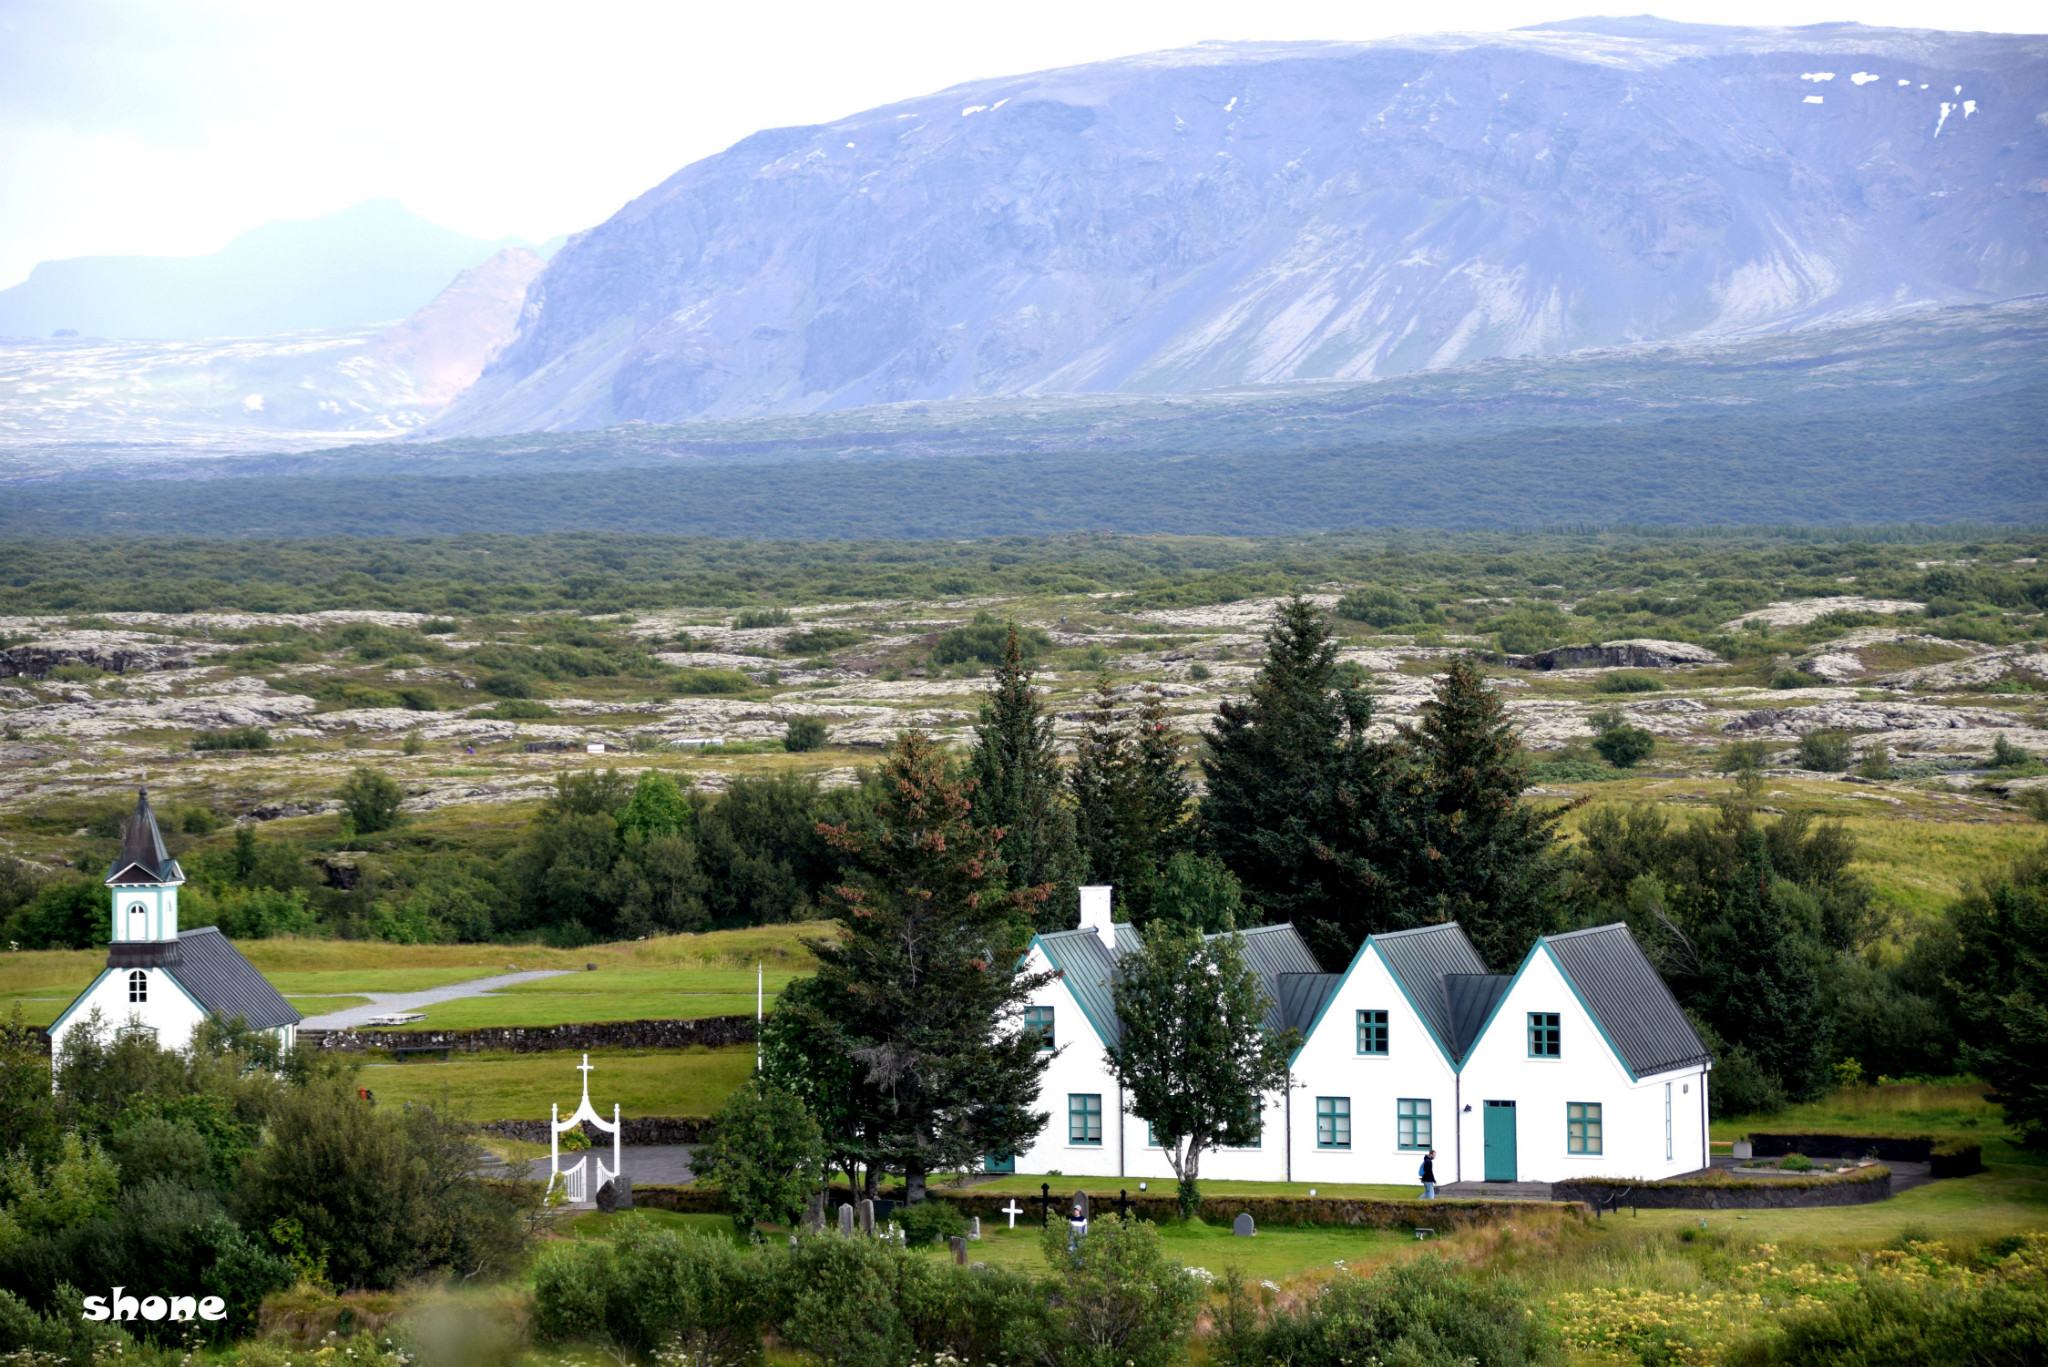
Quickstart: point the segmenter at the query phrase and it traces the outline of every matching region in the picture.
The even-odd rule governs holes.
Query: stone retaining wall
[[[711,1134],[709,1119],[698,1117],[627,1117],[621,1117],[621,1143],[628,1145],[694,1144],[704,1142]],[[500,1120],[481,1123],[477,1128],[486,1135],[542,1144],[549,1143],[550,1123],[545,1120]],[[585,1122],[581,1128],[593,1147],[608,1149],[612,1137]]]
[[[1598,1207],[1624,1207],[1726,1210],[1848,1206],[1890,1199],[1893,1174],[1880,1164],[1843,1177],[1736,1179],[1709,1178],[1637,1183],[1618,1181],[1581,1180],[1555,1183],[1552,1188],[1553,1200],[1582,1202]]]
[[[1981,1145],[1965,1141],[1937,1139],[1931,1136],[1872,1135],[1850,1135],[1822,1132],[1753,1132],[1748,1136],[1757,1157],[1780,1157],[1796,1152],[1812,1157],[1861,1156],[1872,1155],[1885,1162],[1928,1162],[1931,1178],[1942,1179],[1967,1176],[1982,1170]]]
[[[1583,1205],[1520,1201],[1394,1200],[1218,1196],[1204,1201],[1203,1218],[1211,1223],[1229,1223],[1240,1211],[1251,1214],[1257,1226],[1310,1225],[1398,1228],[1426,1227],[1443,1232],[1529,1215],[1538,1211],[1559,1211],[1581,1220],[1589,1213]],[[965,1216],[979,1216],[989,1228],[1008,1222],[1001,1209],[1014,1198],[1027,1212],[1018,1217],[1020,1225],[1037,1222],[1038,1209],[1018,1194],[934,1189],[929,1198],[944,1201]],[[712,1188],[636,1185],[632,1191],[636,1206],[690,1213],[722,1213],[725,1209],[722,1193]],[[1177,1217],[1177,1207],[1173,1195],[1148,1194],[1131,1198],[1132,1215],[1159,1222]],[[1097,1218],[1114,1211],[1115,1192],[1091,1192],[1092,1209]],[[857,1204],[846,1187],[835,1187],[828,1203],[828,1223],[835,1219],[839,1204]],[[1064,1203],[1074,1194],[1072,1188],[1055,1192],[1054,1220],[1063,1219]]]
[[[750,1016],[717,1016],[686,1020],[664,1019],[572,1024],[543,1027],[490,1027],[466,1029],[387,1029],[301,1030],[298,1037],[307,1047],[348,1052],[397,1048],[416,1049],[445,1048],[457,1052],[507,1051],[517,1053],[633,1048],[721,1047],[755,1042],[757,1022]]]

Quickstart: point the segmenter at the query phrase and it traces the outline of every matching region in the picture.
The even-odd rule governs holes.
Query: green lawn
[[[1087,1190],[1092,1197],[1115,1197],[1120,1188],[1137,1196],[1142,1181],[1150,1185],[1146,1194],[1171,1196],[1176,1188],[1174,1178],[1150,1179],[1061,1176],[1046,1174],[1007,1174],[976,1182],[971,1189],[976,1193],[1016,1193],[1039,1196],[1041,1184],[1050,1184],[1054,1195],[1070,1195],[1077,1190]],[[1389,1185],[1335,1184],[1203,1180],[1199,1184],[1205,1199],[1232,1196],[1307,1197],[1312,1190],[1320,1197],[1396,1200],[1417,1199],[1420,1195],[1420,1184]]]
[[[77,994],[63,996],[12,996],[0,998],[0,1021],[8,1018],[17,1006],[20,1010],[25,1024],[47,1028]]]
[[[756,1008],[755,994],[689,994],[669,992],[584,993],[506,993],[460,999],[423,1008],[425,1019],[416,1028],[471,1028],[495,1026],[542,1026],[572,1023],[656,1019],[693,1019],[725,1015],[753,1016]]]
[[[677,966],[662,968],[608,968],[514,984],[501,990],[508,995],[546,994],[651,993],[721,993],[752,996],[756,987],[756,974],[751,968],[743,969]],[[786,970],[767,970],[761,975],[767,994],[777,994],[799,975]]]
[[[447,1062],[367,1063],[358,1079],[384,1102],[445,1101],[475,1120],[546,1118],[553,1102],[566,1113],[576,1106],[580,1093],[579,1056],[568,1051],[518,1055],[499,1053],[458,1056]],[[754,1071],[755,1053],[750,1045],[720,1049],[591,1051],[590,1089],[593,1105],[606,1115],[616,1102],[626,1116],[707,1116]]]

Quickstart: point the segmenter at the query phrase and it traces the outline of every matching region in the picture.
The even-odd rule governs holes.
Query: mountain
[[[458,272],[477,266],[509,246],[526,246],[516,238],[489,243],[440,227],[388,199],[371,200],[318,219],[274,222],[244,233],[216,253],[193,257],[86,257],[39,263],[25,282],[0,292],[0,336],[48,336],[61,330],[94,338],[205,338],[250,337],[317,329],[352,328],[404,319],[434,298]]]
[[[253,451],[274,452],[390,438],[430,418],[477,378],[485,363],[514,333],[528,285],[545,264],[533,250],[513,246],[460,273],[411,317],[391,326],[311,330],[274,336],[215,340],[0,339],[0,469],[15,479],[160,466],[164,461]]]
[[[1709,340],[2048,290],[2048,145],[2036,116],[2048,108],[2048,39],[1827,25],[1798,29],[1733,29],[1635,19],[1365,43],[1217,44],[968,85],[821,126],[764,131],[687,168],[562,247],[536,285],[519,335],[427,435],[473,435],[826,410],[918,399],[1101,392],[1171,394],[1294,381],[1383,377],[1501,357],[1536,357],[1631,343]]]

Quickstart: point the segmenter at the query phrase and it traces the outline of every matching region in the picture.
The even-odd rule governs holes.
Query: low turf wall
[[[1646,1182],[1579,1180],[1554,1183],[1553,1200],[1585,1202],[1597,1208],[1766,1209],[1841,1206],[1874,1203],[1891,1197],[1892,1177],[1890,1169],[1878,1164],[1843,1176],[1823,1175],[1793,1178],[1738,1178],[1719,1175]]]
[[[1249,1213],[1258,1227],[1300,1225],[1406,1229],[1420,1226],[1444,1232],[1560,1208],[1581,1219],[1588,1213],[1580,1205],[1515,1201],[1455,1200],[1417,1201],[1333,1198],[1217,1197],[1204,1200],[1203,1217],[1212,1222],[1231,1222],[1239,1212]],[[1038,1209],[1019,1194],[932,1190],[930,1199],[943,1201],[965,1216],[978,1216],[991,1228],[1008,1223],[1001,1209],[1013,1199],[1027,1211],[1018,1217],[1019,1226],[1038,1223]],[[635,1206],[689,1213],[722,1213],[725,1209],[722,1193],[706,1187],[634,1186]],[[1177,1205],[1174,1196],[1149,1194],[1131,1197],[1130,1212],[1137,1217],[1159,1222],[1177,1218]],[[828,1224],[836,1220],[839,1204],[857,1204],[846,1187],[833,1188],[828,1206]],[[1091,1194],[1092,1211],[1096,1219],[1115,1212],[1114,1196]],[[1057,1195],[1052,1219],[1061,1220],[1072,1190]]]
[[[456,1052],[506,1051],[516,1053],[631,1048],[721,1047],[755,1042],[756,1020],[748,1016],[716,1016],[684,1020],[663,1019],[571,1024],[541,1027],[489,1027],[458,1029],[301,1030],[299,1038],[307,1047],[344,1052],[395,1049],[415,1050],[446,1049]]]
[[[1811,1157],[1872,1156],[1887,1162],[1929,1162],[1931,1176],[1938,1178],[1960,1177],[1982,1171],[1981,1145],[1970,1141],[1906,1135],[1851,1135],[1823,1132],[1752,1132],[1748,1137],[1756,1157],[1778,1157],[1797,1152]]]

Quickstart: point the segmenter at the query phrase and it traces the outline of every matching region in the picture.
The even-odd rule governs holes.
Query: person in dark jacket
[[[1425,1154],[1418,1172],[1423,1188],[1422,1200],[1435,1200],[1436,1175],[1434,1169],[1435,1153],[1433,1149]]]

